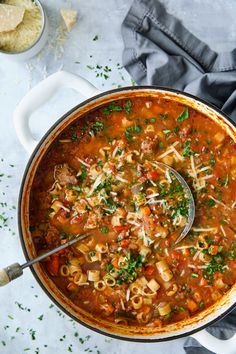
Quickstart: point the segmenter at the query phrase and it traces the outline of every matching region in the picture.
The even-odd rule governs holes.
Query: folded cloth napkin
[[[184,27],[179,20],[167,13],[163,5],[157,0],[135,0],[123,23],[122,31],[125,47],[123,55],[123,64],[127,70],[138,84],[143,85],[153,85],[164,86],[188,92],[204,99],[215,105],[221,109],[233,119],[236,120],[236,49],[230,52],[218,53],[212,50],[204,43],[197,38]]]
[[[220,108],[233,119],[236,121],[236,49],[231,52],[225,53],[217,53],[212,50],[204,43],[197,38],[184,27],[179,20],[167,13],[163,5],[157,0],[134,0],[133,4],[124,21],[122,27],[122,32],[125,46],[123,56],[123,62],[124,66],[136,82],[140,85],[155,85],[173,88],[191,93],[208,101]],[[236,310],[227,316],[207,329],[210,333],[221,339],[229,339],[236,331]],[[184,346],[185,351],[189,354],[211,354],[213,353],[204,348],[194,339],[188,338]]]

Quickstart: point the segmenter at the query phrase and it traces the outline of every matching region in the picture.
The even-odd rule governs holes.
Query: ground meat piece
[[[142,141],[141,145],[141,149],[143,153],[149,154],[153,153],[157,150],[158,144],[158,142],[156,138],[155,140],[148,138],[146,138],[146,139]]]
[[[69,164],[64,164],[60,165],[56,165],[55,167],[54,174],[55,180],[57,180],[61,186],[65,186],[68,184],[74,184],[74,186],[78,182],[74,172],[73,171],[68,165]]]
[[[55,247],[60,244],[60,233],[58,229],[54,226],[49,224],[45,238],[47,244],[50,248]]]

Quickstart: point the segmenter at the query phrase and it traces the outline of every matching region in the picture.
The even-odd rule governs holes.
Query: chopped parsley
[[[125,136],[128,142],[132,142],[133,140],[133,135],[141,133],[142,129],[143,128],[139,125],[135,125],[133,126],[127,127],[125,131]]]
[[[121,111],[123,110],[121,106],[116,104],[117,103],[113,102],[111,103],[106,107],[102,109],[102,113],[106,115],[111,114],[113,112]]]
[[[105,226],[104,226],[100,228],[100,231],[105,234],[107,234],[109,232],[109,228]]]
[[[124,104],[124,108],[127,114],[130,114],[132,110],[132,102],[130,100],[126,101],[126,103]]]
[[[215,165],[216,161],[214,156],[212,156],[210,160],[210,165],[213,167]]]
[[[190,140],[186,140],[184,143],[184,148],[182,154],[182,155],[186,157],[191,157],[189,156],[194,155],[194,153],[192,149],[191,148],[191,142]]]
[[[163,132],[165,135],[169,135],[171,132],[172,131],[168,129],[164,129]]]
[[[93,131],[95,135],[101,131],[104,130],[104,124],[101,122],[97,121],[93,123],[92,126],[92,131]]]
[[[161,119],[167,119],[168,118],[168,114],[161,114],[159,115]]]
[[[133,258],[130,254],[127,256],[127,260],[129,260],[128,266],[124,268],[120,268],[118,272],[119,275],[117,280],[117,284],[122,284],[125,282],[131,282],[136,279],[138,274],[137,272],[137,268],[140,268],[145,263],[145,259],[143,256],[139,255],[135,258]]]
[[[213,260],[211,261],[203,271],[204,275],[204,278],[211,280],[213,279],[213,275],[217,272],[221,272],[222,273],[224,272],[226,268],[225,264],[223,264],[223,259],[221,256],[217,255],[218,256],[214,256]]]
[[[209,199],[206,201],[206,205],[209,207],[214,207],[216,203],[215,202],[213,199]]]
[[[184,109],[182,113],[178,116],[176,120],[177,122],[181,122],[189,118],[189,111],[187,107],[186,109]]]

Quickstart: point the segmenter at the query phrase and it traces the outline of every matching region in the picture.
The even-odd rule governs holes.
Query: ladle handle
[[[0,286],[2,286],[6,285],[13,280],[19,277],[23,274],[23,271],[20,264],[19,263],[15,263],[5,268],[0,270]]]

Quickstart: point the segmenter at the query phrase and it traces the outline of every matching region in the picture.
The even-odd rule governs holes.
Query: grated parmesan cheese
[[[14,30],[22,21],[24,16],[25,10],[24,8],[18,6],[14,6],[6,4],[1,4],[0,2],[0,33],[3,32],[8,32]]]
[[[15,6],[19,6],[24,10],[24,14],[23,19],[15,29],[11,31],[5,32],[0,33],[0,50],[8,52],[21,52],[27,49],[36,42],[42,30],[42,16],[40,8],[31,0],[5,0],[3,4]]]

